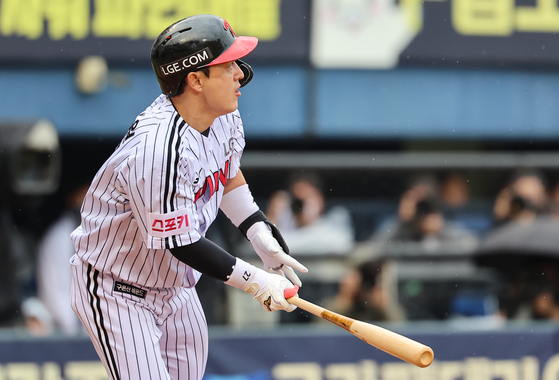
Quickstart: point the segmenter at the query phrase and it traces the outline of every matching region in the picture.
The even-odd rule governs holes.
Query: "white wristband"
[[[229,278],[225,283],[226,284],[240,289],[254,296],[258,293],[258,291],[266,286],[268,282],[268,277],[266,272],[236,257],[236,262],[232,272]]]
[[[230,219],[233,224],[237,227],[250,216],[260,209],[257,204],[256,204],[247,184],[244,184],[234,189],[223,195],[220,208],[226,216]]]

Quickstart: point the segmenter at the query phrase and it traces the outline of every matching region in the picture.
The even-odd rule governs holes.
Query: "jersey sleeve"
[[[124,178],[121,182],[126,184],[126,191],[129,195],[132,212],[137,221],[138,228],[148,249],[168,249],[193,243],[200,239],[199,224],[187,159],[180,157],[178,147],[178,136],[159,136],[155,133],[137,147],[135,153],[130,155],[120,174]]]
[[[237,110],[230,114],[232,118],[232,147],[231,147],[233,151],[232,155],[231,166],[229,173],[229,178],[233,178],[237,175],[240,168],[241,157],[245,146],[245,141],[244,130],[242,120],[240,114],[238,110]]]

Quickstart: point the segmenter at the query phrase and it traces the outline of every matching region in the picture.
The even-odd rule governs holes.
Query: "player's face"
[[[244,74],[237,64],[233,61],[213,66],[210,67],[210,75],[205,82],[204,89],[205,98],[207,105],[211,111],[215,113],[219,116],[235,111],[238,107],[238,97],[242,94],[239,90],[240,86],[239,80],[243,78]]]

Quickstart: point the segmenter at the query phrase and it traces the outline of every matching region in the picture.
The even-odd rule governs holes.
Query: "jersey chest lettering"
[[[225,186],[227,179],[232,157],[225,163],[224,170],[220,169],[212,173],[208,176],[205,179],[203,186],[196,192],[194,202],[198,201],[198,200],[206,195],[208,200],[214,193],[219,190],[220,184]]]

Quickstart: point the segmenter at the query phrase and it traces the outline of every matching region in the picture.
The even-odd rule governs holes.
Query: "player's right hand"
[[[286,289],[294,288],[294,285],[284,277],[280,275],[266,272],[260,269],[257,269],[257,273],[247,286],[242,290],[254,296],[257,301],[259,301],[264,310],[269,311],[274,311],[283,310],[289,312],[294,311],[297,307],[291,304],[285,299],[284,294]]]
[[[269,272],[273,271],[280,275],[285,275],[294,284],[298,286],[302,286],[302,282],[296,274],[293,269],[295,269],[303,273],[307,273],[308,269],[291,256],[284,251],[270,230],[266,226],[252,235],[251,235],[249,239],[255,251],[262,260],[265,270]]]

